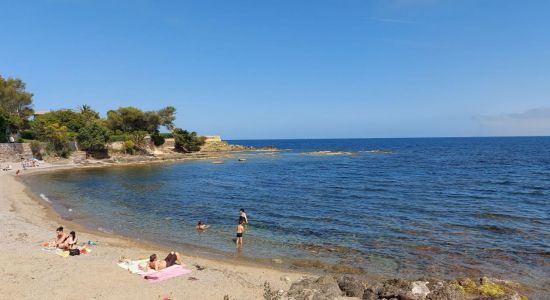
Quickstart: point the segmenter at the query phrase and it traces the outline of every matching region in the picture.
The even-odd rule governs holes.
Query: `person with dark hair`
[[[59,248],[62,248],[66,250],[75,249],[77,242],[76,234],[75,231],[71,231],[69,234],[69,235],[65,241]]]
[[[150,269],[152,269],[158,271],[167,268],[176,264],[177,263],[181,265],[183,265],[181,262],[180,254],[177,252],[170,252],[164,260],[159,261],[156,254],[152,254],[150,257],[149,261],[145,269],[146,272]]]
[[[208,228],[210,226],[201,221],[198,221],[197,226],[196,224],[196,229],[199,230],[204,230]]]
[[[243,242],[243,234],[245,230],[244,223],[244,221],[240,219],[239,224],[237,227],[236,234],[236,240],[235,242],[237,247],[242,246]]]
[[[61,226],[59,226],[56,230],[56,238],[49,244],[52,246],[62,248],[60,247],[64,244],[68,237],[63,231],[65,229]]]
[[[242,221],[243,226],[244,225],[248,224],[248,221],[247,216],[244,209],[242,208],[240,208],[239,215],[239,223],[240,225]]]

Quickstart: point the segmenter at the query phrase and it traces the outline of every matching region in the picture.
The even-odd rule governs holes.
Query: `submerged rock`
[[[300,281],[292,284],[288,293],[288,296],[297,300],[330,300],[340,296],[343,294],[338,285],[337,281],[333,277],[329,276],[322,276],[316,279],[312,278],[307,278]]]

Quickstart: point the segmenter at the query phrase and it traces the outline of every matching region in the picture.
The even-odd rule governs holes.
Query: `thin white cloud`
[[[516,113],[482,116],[475,117],[481,126],[488,130],[493,134],[498,135],[550,135],[550,108],[534,108],[521,113]]]

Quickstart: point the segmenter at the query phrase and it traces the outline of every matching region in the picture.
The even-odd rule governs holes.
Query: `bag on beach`
[[[70,249],[69,251],[69,255],[71,256],[80,255],[80,250],[78,249]]]

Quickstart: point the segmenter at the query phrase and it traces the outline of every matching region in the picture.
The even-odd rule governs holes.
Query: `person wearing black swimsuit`
[[[239,220],[239,224],[237,227],[236,232],[236,245],[237,247],[242,246],[243,242],[243,234],[245,230],[244,226],[244,222],[241,220],[240,222]]]
[[[244,225],[248,224],[248,221],[247,216],[244,209],[242,208],[240,209],[239,218],[239,223],[240,225],[242,221],[243,226]]]

